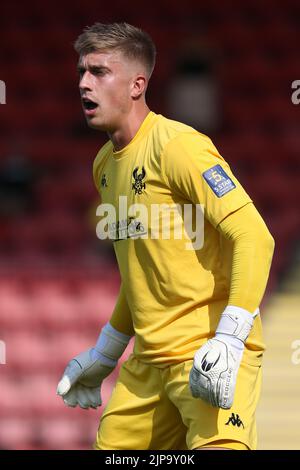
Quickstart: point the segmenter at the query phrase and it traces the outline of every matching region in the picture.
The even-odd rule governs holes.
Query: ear
[[[147,80],[145,76],[141,74],[136,76],[132,84],[132,86],[131,95],[133,99],[137,99],[145,92],[147,85]]]

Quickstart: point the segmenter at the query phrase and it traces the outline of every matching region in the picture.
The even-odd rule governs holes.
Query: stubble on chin
[[[97,122],[96,118],[95,120],[91,119],[92,120],[87,120],[87,123],[90,128],[96,130],[100,131],[107,132],[107,131],[106,127],[104,123],[98,122]]]

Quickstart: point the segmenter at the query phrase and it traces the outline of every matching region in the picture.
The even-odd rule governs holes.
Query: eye
[[[94,71],[93,70],[93,74],[96,76],[102,76],[106,74],[104,73],[106,73],[104,69],[98,69]]]

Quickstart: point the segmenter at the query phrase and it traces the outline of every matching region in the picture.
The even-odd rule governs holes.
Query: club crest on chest
[[[146,172],[144,166],[142,166],[142,168],[140,172],[139,171],[139,167],[136,167],[133,171],[132,178],[133,176],[134,181],[132,184],[132,190],[136,191],[135,192],[135,194],[142,194],[146,187],[146,183],[143,181],[146,175]]]

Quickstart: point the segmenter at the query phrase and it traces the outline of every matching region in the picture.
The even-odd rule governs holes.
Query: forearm
[[[243,308],[248,311],[253,313],[259,305],[264,294],[269,274],[274,248],[274,241],[261,217],[253,204],[247,204],[246,206],[231,214],[220,223],[218,228],[224,236],[233,242],[233,252],[230,294],[228,304]]]
[[[122,333],[129,336],[134,336],[134,330],[132,321],[132,317],[130,309],[128,305],[123,284],[121,284],[119,295],[113,312],[109,322],[113,328]]]

